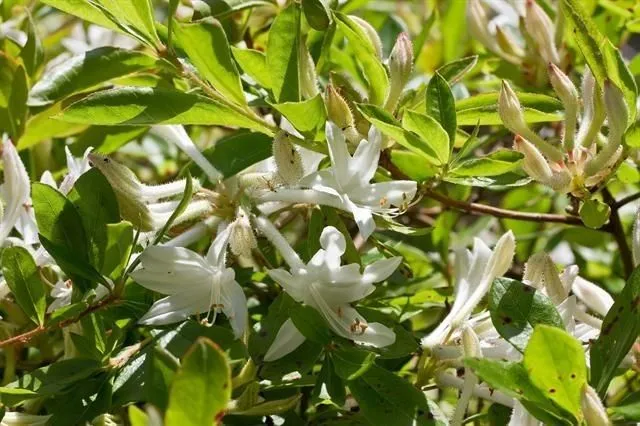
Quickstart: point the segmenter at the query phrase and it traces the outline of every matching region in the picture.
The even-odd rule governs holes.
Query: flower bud
[[[573,150],[574,144],[575,128],[576,130],[579,104],[579,97],[577,89],[567,75],[562,72],[555,64],[549,62],[549,75],[551,84],[561,100],[565,109],[565,123],[563,139],[565,148],[568,151]]]
[[[406,33],[401,33],[398,37],[389,57],[390,84],[385,105],[386,111],[393,111],[395,108],[404,88],[410,77],[413,65],[413,47],[411,41]]]
[[[349,18],[359,26],[363,31],[367,37],[370,41],[378,58],[382,58],[382,43],[377,31],[370,23],[363,19],[357,16],[353,15],[349,15]],[[355,46],[353,47],[357,49],[359,47]]]
[[[525,274],[522,280],[537,288],[544,288],[546,293],[553,302],[557,305],[564,301],[568,295],[569,291],[563,284],[558,271],[550,256],[544,252],[539,252],[529,258],[525,266]]]
[[[590,69],[587,67],[584,73],[581,90],[583,102],[583,114],[580,127],[576,139],[577,145],[582,146],[586,148],[590,148],[596,140],[602,125],[605,119],[605,114],[601,90],[596,83],[595,79]]]
[[[536,44],[540,54],[545,62],[551,62],[556,64],[560,63],[559,55],[555,43],[555,28],[553,23],[549,17],[535,0],[527,0],[526,5],[526,12],[524,20],[526,31]]]
[[[304,169],[301,157],[298,151],[291,141],[288,135],[283,132],[277,135],[272,144],[273,155],[275,160],[278,175],[284,183],[291,185],[299,181],[304,176]]]
[[[523,168],[527,174],[535,180],[542,183],[547,183],[552,177],[553,173],[547,161],[537,148],[532,144],[517,134],[514,143],[514,149],[524,155],[523,164]]]
[[[614,141],[619,144],[626,130],[629,117],[629,113],[627,104],[623,94],[619,88],[609,80],[606,80],[604,84],[604,103],[608,119],[609,133],[608,142],[609,144]]]
[[[491,256],[484,272],[484,278],[490,282],[492,282],[496,277],[500,277],[508,270],[512,263],[515,252],[515,238],[512,231],[508,231],[499,239],[494,248]]]
[[[309,99],[315,96],[319,93],[315,65],[311,56],[307,49],[305,42],[302,40],[299,44],[299,55],[300,65],[299,72],[301,93],[304,98]]]
[[[585,384],[582,394],[581,403],[582,410],[587,426],[607,426],[611,424],[605,408],[595,390],[587,384]]]
[[[517,95],[506,81],[503,80],[498,102],[498,111],[504,125],[514,133],[522,136],[534,145],[549,159],[553,161],[561,161],[563,157],[562,152],[542,139],[527,126],[521,105]]]
[[[233,254],[237,256],[250,255],[252,250],[257,247],[257,242],[248,216],[244,209],[241,206],[238,210],[238,214],[235,220],[230,226],[232,227],[229,241],[229,245]]]
[[[477,335],[473,329],[469,325],[465,325],[462,329],[462,339],[463,353],[465,357],[482,357],[482,352],[479,339]]]
[[[485,9],[480,0],[468,0],[466,8],[466,20],[470,33],[487,48],[493,52],[497,52],[500,50],[493,36],[489,31],[489,20]]]
[[[507,31],[503,30],[499,25],[496,29],[496,35],[497,43],[500,48],[507,55],[507,58],[511,58],[511,62],[519,63],[521,58],[525,56],[525,53],[522,48],[521,48],[508,30]]]
[[[341,129],[345,129],[354,125],[354,120],[352,112],[344,98],[340,95],[333,85],[329,84],[326,91],[325,102],[328,117],[333,122]]]

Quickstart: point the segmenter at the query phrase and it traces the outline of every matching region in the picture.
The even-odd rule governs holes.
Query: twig
[[[61,329],[71,324],[75,323],[87,315],[95,312],[118,300],[115,296],[111,295],[95,304],[89,306],[75,317],[64,320],[57,323],[52,327],[47,327],[41,326],[21,334],[12,337],[2,341],[0,341],[0,348],[16,344],[25,344],[35,337],[55,328]]]
[[[640,199],[640,192],[633,194],[623,198],[621,200],[617,201],[611,206],[612,208],[615,206],[616,210],[623,206],[636,200]]]
[[[604,188],[602,191],[603,200],[610,206],[611,210],[609,224],[611,229],[610,230],[616,241],[618,246],[626,277],[629,277],[633,271],[633,260],[631,251],[626,238],[624,228],[622,225],[619,214],[619,207],[614,198],[608,189]]]

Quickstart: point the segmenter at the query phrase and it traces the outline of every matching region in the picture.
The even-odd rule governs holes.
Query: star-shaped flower
[[[4,165],[4,183],[1,188],[2,202],[0,206],[0,246],[3,243],[19,220],[21,215],[25,210],[25,205],[29,205],[30,193],[30,183],[28,175],[15,147],[9,139],[5,139],[2,144],[2,157]]]
[[[336,228],[329,226],[324,229],[320,237],[321,248],[306,265],[267,218],[255,219],[257,226],[279,251],[290,267],[289,271],[282,269],[269,270],[269,274],[292,298],[317,310],[324,318],[333,332],[340,336],[362,344],[380,347],[391,345],[395,340],[395,332],[380,323],[369,323],[350,305],[372,293],[375,288],[374,283],[382,281],[392,274],[403,259],[397,257],[380,260],[368,265],[361,274],[359,265],[355,264],[341,265],[341,255],[346,251],[346,242],[344,236]],[[265,356],[265,361],[271,361],[281,358],[296,349],[305,339],[289,318],[283,325]]]
[[[185,248],[179,247],[150,246],[140,256],[142,266],[131,274],[132,278],[142,286],[169,296],[157,301],[140,320],[141,324],[162,325],[181,321],[193,314],[212,312],[214,316],[221,311],[228,317],[236,337],[240,337],[245,329],[247,321],[247,301],[241,286],[236,282],[234,269],[226,267],[225,262],[230,231],[229,227],[219,232],[205,257]]]

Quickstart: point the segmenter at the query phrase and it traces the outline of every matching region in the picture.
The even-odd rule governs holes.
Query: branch
[[[46,332],[56,328],[60,329],[77,322],[84,317],[105,307],[113,302],[117,302],[119,299],[114,295],[110,295],[110,296],[93,305],[89,306],[75,317],[64,320],[57,323],[52,327],[39,326],[36,328],[21,334],[12,337],[2,341],[0,341],[0,348],[16,344],[25,344],[35,337]]]
[[[640,192],[633,194],[623,198],[615,203],[610,207],[618,209],[623,206],[627,204],[637,200],[640,199]]]
[[[604,188],[602,192],[603,200],[611,207],[611,213],[609,222],[611,234],[614,236],[618,246],[626,277],[630,276],[634,269],[632,253],[626,239],[624,227],[622,225],[619,214],[619,202],[617,203],[608,189]]]

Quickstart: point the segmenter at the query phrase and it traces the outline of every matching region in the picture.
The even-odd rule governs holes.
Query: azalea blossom
[[[6,412],[0,422],[0,426],[42,426],[46,425],[48,421],[52,416],[50,415],[36,415],[19,412]]]
[[[325,227],[320,237],[321,249],[317,251],[308,263],[304,264],[290,245],[268,219],[260,217],[254,220],[259,229],[279,251],[289,266],[289,270],[277,269],[268,271],[269,276],[277,282],[293,299],[316,309],[325,319],[331,329],[338,335],[362,344],[380,347],[391,345],[395,340],[395,332],[380,323],[369,323],[350,305],[372,293],[375,289],[374,283],[382,281],[391,275],[401,262],[400,256],[377,261],[367,266],[362,274],[358,264],[341,265],[341,255],[346,251],[346,242],[344,236],[335,227]],[[280,358],[295,350],[305,339],[295,326],[290,318],[282,326],[265,356],[265,361],[272,361]]]
[[[513,234],[510,230],[500,238],[492,252],[481,239],[475,238],[473,251],[465,250],[460,251],[456,254],[455,265],[456,286],[454,303],[449,313],[436,328],[422,340],[422,346],[427,349],[443,343],[450,337],[454,330],[467,320],[476,306],[486,294],[495,278],[502,276],[511,265],[515,251],[515,240]]]
[[[305,176],[299,182],[299,188],[283,188],[267,192],[259,199],[263,201],[280,201],[314,203],[338,208],[352,213],[363,238],[368,238],[375,229],[373,214],[396,214],[414,198],[418,185],[413,181],[389,181],[370,184],[374,176],[379,159],[382,141],[380,134],[373,126],[369,133],[369,140],[362,140],[352,156],[349,152],[343,132],[334,123],[326,122],[326,134],[331,162],[331,167]]]
[[[169,296],[155,302],[148,312],[140,320],[140,324],[155,325],[163,325],[185,320],[189,315],[213,312],[213,322],[218,312],[223,312],[230,321],[235,336],[239,338],[245,330],[247,321],[247,309],[246,298],[241,286],[236,282],[234,269],[226,267],[226,254],[231,228],[220,229],[205,258],[187,248],[178,247],[152,246],[147,248],[140,256],[142,266],[131,274],[132,278],[142,286]]]
[[[4,167],[4,182],[1,188],[2,202],[0,205],[0,247],[19,221],[21,215],[30,204],[30,183],[28,175],[15,147],[9,139],[5,139],[2,144],[2,156]]]

